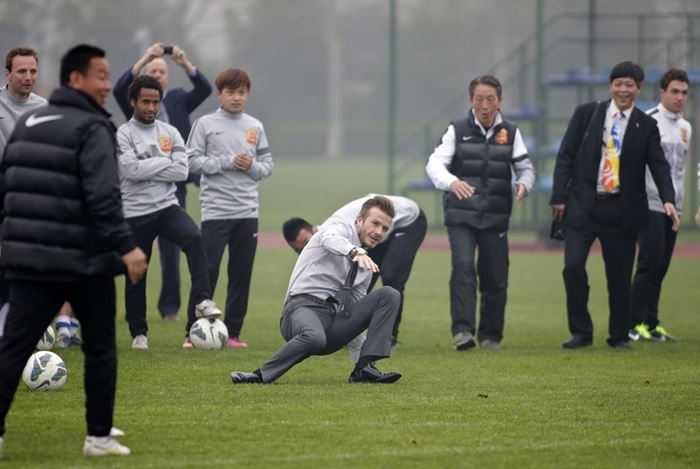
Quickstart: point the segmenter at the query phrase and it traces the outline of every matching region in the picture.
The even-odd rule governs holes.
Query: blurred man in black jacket
[[[3,240],[1,261],[10,282],[10,302],[12,306],[6,322],[4,339],[0,346],[0,451],[5,420],[24,366],[38,340],[64,301],[70,301],[83,328],[85,367],[86,413],[88,432],[83,449],[85,456],[126,455],[131,451],[109,436],[112,424],[117,365],[115,338],[115,298],[114,275],[126,272],[132,282],[143,276],[146,266],[146,256],[134,243],[128,226],[123,217],[117,167],[114,127],[103,107],[111,89],[109,70],[104,51],[93,46],[79,45],[68,51],[61,61],[60,87],[51,94],[48,106],[36,110],[20,118],[9,140],[0,170],[0,194],[3,204]]]

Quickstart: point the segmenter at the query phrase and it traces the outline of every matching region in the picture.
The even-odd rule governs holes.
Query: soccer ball
[[[211,349],[220,349],[224,347],[228,338],[228,331],[226,325],[220,320],[216,319],[212,320],[205,318],[200,318],[191,326],[189,336],[191,342],[194,348],[210,350]]]
[[[41,351],[46,351],[51,350],[55,343],[55,333],[53,328],[50,324],[38,342],[36,348]]]
[[[48,351],[41,351],[33,354],[29,359],[24,369],[22,376],[24,382],[30,390],[56,390],[61,388],[65,383],[67,375],[67,369],[63,360],[55,353]]]

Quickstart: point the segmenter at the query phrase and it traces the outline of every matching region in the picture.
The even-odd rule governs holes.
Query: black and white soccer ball
[[[221,320],[202,318],[196,321],[190,328],[189,338],[194,348],[207,350],[224,348],[228,339],[228,331],[226,326]]]
[[[40,351],[33,354],[29,359],[23,371],[22,377],[25,384],[30,390],[43,391],[60,389],[65,384],[67,376],[67,369],[63,360],[55,353],[48,351]]]
[[[48,351],[52,349],[54,345],[56,340],[56,336],[53,328],[50,324],[42,335],[35,348],[41,351]]]

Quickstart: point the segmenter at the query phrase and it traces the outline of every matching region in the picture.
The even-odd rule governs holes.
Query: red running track
[[[563,249],[563,242],[553,241],[544,242],[515,240],[510,240],[510,251],[515,252],[536,252],[543,253],[545,252],[556,253]],[[444,250],[449,250],[449,242],[446,235],[434,234],[429,234],[425,239],[420,249],[437,251]],[[286,243],[281,233],[259,233],[258,240],[260,247],[285,247]],[[674,256],[678,256],[692,258],[700,258],[700,243],[677,243],[674,252]],[[599,246],[596,242],[593,247],[593,251],[596,252],[600,250]]]

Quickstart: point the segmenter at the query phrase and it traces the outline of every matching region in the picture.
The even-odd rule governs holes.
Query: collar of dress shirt
[[[616,118],[620,112],[619,108],[615,104],[614,100],[611,99],[610,104],[608,108],[608,116],[612,118]],[[623,111],[626,119],[630,119],[629,118],[634,108],[635,104],[634,101],[631,106],[627,109]]]
[[[492,128],[493,129],[499,124],[503,122],[503,119],[500,110],[497,113],[493,125],[489,128],[487,132],[476,116],[472,107],[470,111],[474,120],[476,124],[481,130],[484,135],[489,139],[489,134],[488,132],[492,132]]]

